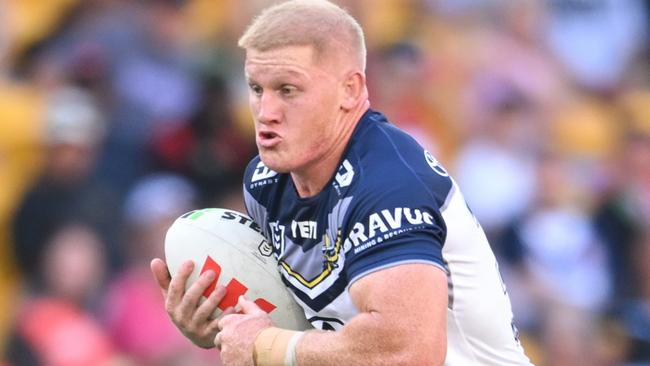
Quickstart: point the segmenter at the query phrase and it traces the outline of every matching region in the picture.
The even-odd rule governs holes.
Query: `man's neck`
[[[291,177],[298,194],[302,198],[311,197],[321,192],[332,177],[338,167],[341,158],[346,148],[356,126],[365,112],[369,109],[369,102],[365,101],[356,109],[345,117],[347,120],[342,125],[344,126],[334,144],[327,154],[320,159],[303,170],[291,172]]]

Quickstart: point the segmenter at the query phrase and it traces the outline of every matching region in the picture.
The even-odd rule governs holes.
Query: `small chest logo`
[[[449,176],[448,172],[442,167],[438,161],[431,153],[426,150],[424,152],[425,159],[430,167],[438,174],[445,177]]]
[[[353,179],[354,175],[354,171],[351,163],[346,159],[339,168],[336,174],[335,179],[337,184],[341,187],[346,187],[350,185]]]
[[[271,178],[278,174],[274,171],[270,169],[261,161],[257,164],[257,165],[252,177],[251,182],[256,182],[262,180]]]

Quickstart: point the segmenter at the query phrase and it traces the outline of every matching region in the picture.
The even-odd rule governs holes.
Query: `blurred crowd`
[[[271,0],[0,0],[0,366],[152,365],[218,365],[218,351],[199,350],[182,337],[165,315],[162,296],[148,269],[149,259],[162,255],[165,230],[179,214],[200,207],[224,207],[244,211],[240,181],[245,164],[256,154],[243,75],[243,53],[235,44],[253,15]],[[522,342],[536,365],[650,365],[650,0],[339,0],[364,26],[369,49],[368,78],[372,105],[413,135],[452,172],[493,245],[512,303]]]

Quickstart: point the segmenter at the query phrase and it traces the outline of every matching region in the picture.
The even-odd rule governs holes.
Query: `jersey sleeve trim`
[[[349,279],[348,288],[354,283],[358,280],[368,275],[381,270],[405,264],[427,264],[432,265],[439,268],[448,275],[447,269],[441,264],[433,260],[410,258],[411,259],[406,259],[394,261],[370,268],[360,272],[355,275]]]
[[[441,206],[439,210],[441,213],[445,211],[448,207],[453,197],[456,193],[457,188],[457,184],[452,180],[452,184],[450,189],[444,202]]]
[[[348,278],[352,279],[357,277],[360,273],[364,273],[372,270],[375,268],[392,264],[393,262],[412,261],[419,261],[430,262],[445,268],[444,260],[440,249],[434,250],[435,246],[425,241],[409,239],[411,240],[394,245],[396,246],[380,248],[380,250],[357,259],[346,265],[346,270]]]

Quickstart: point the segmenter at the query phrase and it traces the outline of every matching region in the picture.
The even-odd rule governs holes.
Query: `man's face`
[[[295,172],[303,170],[326,155],[333,144],[339,126],[341,90],[338,73],[332,72],[335,68],[331,61],[321,60],[315,61],[312,46],[291,46],[262,52],[250,49],[247,50],[245,71],[249,89],[249,101],[255,125],[256,141],[262,161],[271,169],[280,172]]]

